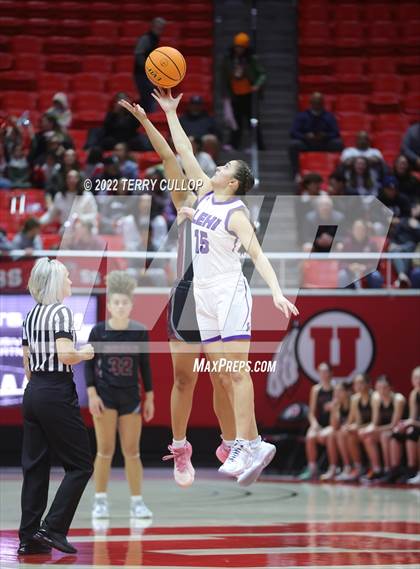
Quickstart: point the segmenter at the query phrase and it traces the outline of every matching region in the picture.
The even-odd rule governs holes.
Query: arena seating
[[[417,117],[420,109],[420,3],[411,1],[365,1],[299,0],[299,105],[301,109],[307,108],[307,96],[315,90],[325,93],[327,107],[337,115],[345,145],[353,144],[356,132],[361,129],[369,130],[375,146],[382,149],[386,160],[389,164],[398,152],[402,135],[407,126]],[[312,159],[308,153],[301,156],[301,167],[306,172]],[[404,34],[400,33],[404,24]]]
[[[148,30],[152,17],[163,16],[168,22],[161,40],[162,45],[171,45],[180,49],[187,59],[188,73],[183,83],[184,101],[192,94],[201,94],[210,107],[212,103],[212,4],[203,0],[187,0],[178,4],[166,2],[86,2],[82,0],[69,2],[12,0],[1,2],[0,41],[0,105],[4,111],[17,115],[29,109],[32,122],[37,125],[39,115],[51,105],[51,95],[60,90],[68,94],[73,114],[72,134],[79,152],[84,142],[87,128],[100,125],[114,92],[125,91],[134,99],[138,96],[133,80],[133,53],[138,36]],[[206,70],[206,81],[201,80]]]

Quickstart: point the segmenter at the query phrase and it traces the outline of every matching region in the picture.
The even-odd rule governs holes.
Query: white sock
[[[248,445],[250,444],[250,440],[245,439],[241,438],[236,438],[235,441],[236,442],[240,444],[241,445]]]
[[[232,448],[235,442],[235,440],[227,440],[222,437],[222,439],[225,445],[226,444],[228,447]]]
[[[100,499],[107,499],[107,493],[105,492],[101,492],[103,493],[95,493],[95,498]]]
[[[261,440],[262,442],[261,436],[257,436],[257,438],[250,441],[250,444],[252,448],[256,448],[261,444]]]
[[[186,442],[186,438],[185,438],[181,440],[177,440],[173,439],[172,444],[173,447],[176,448],[181,448],[185,446]]]
[[[317,469],[316,463],[314,462],[310,462],[308,466],[309,466],[309,470],[312,472],[315,472]]]
[[[142,495],[132,495],[131,498],[131,502],[134,502],[143,501],[143,499]]]

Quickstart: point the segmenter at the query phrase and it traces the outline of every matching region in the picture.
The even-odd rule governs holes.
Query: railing
[[[287,291],[309,291],[298,286],[291,288],[286,286],[286,263],[294,262],[294,271],[299,266],[299,262],[306,261],[370,261],[387,261],[386,268],[386,277],[385,281],[386,289],[372,289],[371,294],[389,294],[391,290],[396,294],[405,294],[406,292],[391,288],[392,269],[391,261],[395,259],[402,259],[414,261],[420,261],[420,252],[408,252],[356,253],[352,252],[320,253],[300,252],[267,252],[266,255],[276,268],[281,288]],[[108,251],[66,250],[55,250],[47,250],[33,251],[32,257],[60,257],[60,259],[71,258],[83,258],[138,259],[174,260],[178,257],[176,251],[156,252]],[[25,250],[11,250],[3,255],[3,259],[10,257],[25,257]],[[327,290],[347,294],[354,293],[354,290],[333,288]],[[260,294],[266,293],[268,289],[259,286],[253,288],[253,292]],[[324,294],[327,289],[318,288],[304,294],[315,294],[315,290]],[[411,294],[420,294],[420,290],[410,289]],[[369,293],[367,289],[363,289],[363,293]],[[245,254],[243,259],[250,258]]]

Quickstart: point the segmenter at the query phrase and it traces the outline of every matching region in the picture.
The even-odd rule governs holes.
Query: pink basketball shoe
[[[225,463],[225,462],[229,456],[231,449],[231,447],[224,442],[223,438],[221,443],[218,447],[215,452],[218,459],[221,463]]]
[[[192,448],[191,444],[187,441],[183,447],[179,448],[175,448],[171,445],[167,446],[171,454],[162,457],[164,461],[174,459],[174,478],[177,484],[182,487],[188,487],[194,482],[195,472],[191,462]]]

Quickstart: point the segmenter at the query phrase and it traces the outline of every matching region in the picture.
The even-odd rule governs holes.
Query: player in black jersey
[[[372,422],[361,431],[365,448],[370,461],[371,468],[365,477],[361,480],[365,482],[371,482],[388,475],[390,468],[390,440],[393,428],[398,424],[403,415],[405,404],[405,399],[402,394],[393,392],[389,378],[383,375],[377,378],[375,385],[375,391],[372,397]],[[384,472],[382,470],[379,449],[380,445],[382,453]]]
[[[318,444],[325,444],[326,438],[330,432],[330,415],[332,404],[333,391],[331,366],[328,363],[324,362],[319,364],[318,371],[320,383],[312,387],[310,394],[309,411],[308,419],[310,424],[309,428],[306,434],[306,455],[308,463],[308,468],[299,478],[303,480],[314,480],[318,478],[317,457],[317,448]]]
[[[331,481],[336,479],[339,454],[338,440],[340,432],[347,421],[350,409],[350,386],[343,381],[335,385],[334,390],[331,409],[329,430],[325,437],[325,443],[327,450],[327,454],[329,465],[327,472],[319,478],[323,481]],[[345,451],[342,457],[344,468],[348,467],[350,462],[348,455]]]
[[[362,473],[361,454],[361,450],[360,446],[362,441],[360,434],[361,429],[363,429],[371,422],[372,416],[372,408],[371,403],[372,395],[370,377],[366,374],[357,374],[353,381],[353,387],[354,393],[351,397],[350,407],[350,411],[347,422],[342,428],[337,435],[337,442],[342,459],[345,466],[342,473],[335,480],[345,482],[357,481],[360,477]]]
[[[153,515],[144,503],[141,490],[143,474],[139,451],[142,424],[139,376],[143,382],[144,392],[143,415],[146,423],[154,417],[154,400],[148,350],[148,333],[143,325],[129,318],[133,306],[132,297],[137,282],[124,271],[112,271],[107,278],[107,306],[110,316],[109,321],[97,323],[90,332],[89,341],[96,346],[96,357],[86,364],[85,374],[89,399],[89,408],[93,417],[97,446],[94,472],[95,488],[95,497],[92,514],[92,518],[109,518],[109,511],[107,497],[107,489],[111,464],[115,449],[116,432],[118,432],[125,463],[126,476],[130,487],[131,497],[130,516],[134,518],[149,518]]]
[[[390,450],[391,454],[391,463],[392,469],[389,481],[408,482],[411,484],[420,484],[420,478],[419,474],[420,470],[420,366],[413,369],[411,376],[412,388],[408,400],[408,408],[409,414],[408,418],[399,422],[393,431]],[[402,449],[405,445],[407,464],[406,470],[402,466]]]
[[[174,479],[181,487],[193,484],[195,471],[191,463],[192,448],[186,437],[187,426],[192,407],[193,395],[199,372],[194,370],[194,362],[201,354],[201,338],[196,318],[196,311],[192,287],[192,254],[190,222],[180,211],[184,206],[193,207],[197,198],[193,190],[184,190],[186,179],[174,153],[165,139],[153,125],[142,108],[127,101],[120,101],[121,105],[140,121],[154,149],[162,159],[166,180],[176,181],[174,191],[170,192],[171,198],[178,213],[178,247],[177,280],[172,289],[168,306],[168,332],[174,375],[171,397],[171,422],[173,437],[172,444],[168,447],[171,453],[163,459],[174,459]],[[213,406],[221,428],[222,442],[215,452],[221,463],[227,459],[236,436],[235,423],[233,410],[222,383],[221,374],[210,374],[213,387]]]

